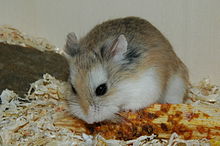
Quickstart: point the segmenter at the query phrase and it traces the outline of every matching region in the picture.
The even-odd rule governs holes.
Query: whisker
[[[119,117],[123,123],[124,122],[125,122],[133,124],[131,120],[130,120],[126,117],[123,116],[119,113],[114,114],[118,116],[116,117]]]
[[[74,105],[79,106],[79,104],[74,102],[68,102],[69,105]]]

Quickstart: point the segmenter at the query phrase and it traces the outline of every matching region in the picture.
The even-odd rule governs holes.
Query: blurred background
[[[189,68],[191,81],[194,83],[204,78],[210,78],[212,83],[220,84],[220,0],[137,0],[61,0],[0,0],[0,25],[8,24],[30,35],[46,38],[50,42],[58,47],[63,47],[65,42],[66,34],[74,31],[78,37],[82,37],[93,27],[97,24],[109,19],[128,16],[138,16],[146,19],[159,29],[168,39],[172,44],[174,49],[177,54]]]

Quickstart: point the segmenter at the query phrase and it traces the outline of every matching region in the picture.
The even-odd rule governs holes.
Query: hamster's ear
[[[70,56],[74,56],[78,51],[79,49],[79,45],[77,39],[77,38],[74,32],[72,32],[67,35],[67,36],[65,48],[64,52]]]
[[[127,46],[128,44],[126,39],[124,35],[120,35],[113,44],[111,48],[110,49],[110,55],[114,61],[121,61],[123,58],[124,60],[125,54],[127,51]]]

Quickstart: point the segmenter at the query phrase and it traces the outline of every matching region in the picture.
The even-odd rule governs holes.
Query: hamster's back
[[[124,17],[126,18],[122,18],[110,20],[106,21],[101,24],[95,26],[85,37],[80,40],[80,45],[87,49],[93,49],[106,40],[110,38],[116,39],[119,35],[124,34],[128,42],[128,45],[132,45],[133,43],[137,45],[146,46],[144,47],[150,48],[153,46],[163,45],[164,47],[166,46],[171,49],[171,46],[164,36],[160,33],[160,31],[155,28],[152,24],[145,20],[137,17]]]

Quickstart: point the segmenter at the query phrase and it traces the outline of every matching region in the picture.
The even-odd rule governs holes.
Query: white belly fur
[[[118,87],[121,97],[124,98],[120,101],[123,101],[125,103],[122,108],[122,109],[127,110],[137,110],[141,108],[149,106],[149,105],[158,101],[160,97],[162,92],[160,84],[160,80],[158,75],[155,69],[154,68],[150,68],[152,69],[149,69],[141,75],[140,75],[138,79],[127,80],[120,83],[119,88]]]

